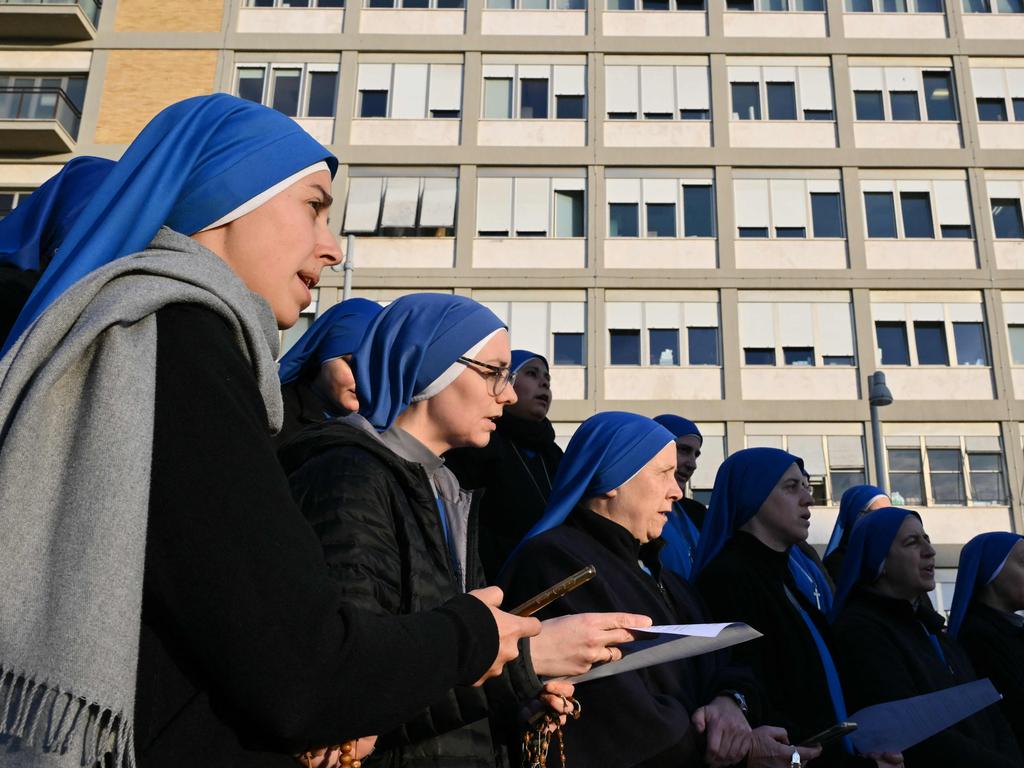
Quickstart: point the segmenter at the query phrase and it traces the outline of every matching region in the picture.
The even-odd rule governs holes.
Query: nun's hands
[[[574,685],[564,680],[549,680],[545,684],[539,698],[553,711],[558,715],[559,724],[564,725],[568,715],[573,714],[574,706],[571,701],[574,691]]]
[[[751,731],[751,745],[746,764],[747,768],[789,768],[794,750],[800,754],[802,762],[805,763],[818,757],[822,751],[820,747],[795,747],[790,744],[787,732],[782,728],[771,726],[761,726]]]
[[[542,621],[540,634],[530,640],[530,650],[533,666],[537,675],[545,677],[565,677],[586,673],[595,663],[612,661],[621,658],[622,653],[616,646],[636,639],[627,628],[640,628],[651,626],[652,620],[646,616],[624,613],[582,613]]]
[[[713,768],[720,766],[730,766],[741,762],[750,752],[751,744],[751,729],[745,717],[735,701],[726,696],[719,696],[693,714],[691,720],[698,733],[706,735],[705,763]]]
[[[497,656],[488,670],[474,685],[478,686],[488,679],[500,675],[505,664],[515,659],[519,653],[518,647],[520,639],[537,635],[541,630],[541,624],[537,619],[520,617],[500,610],[503,594],[499,587],[486,587],[468,592],[482,601],[490,610],[497,626],[499,638],[499,648]]]

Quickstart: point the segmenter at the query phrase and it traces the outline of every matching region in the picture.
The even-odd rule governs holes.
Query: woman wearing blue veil
[[[1000,531],[980,534],[966,544],[960,555],[956,586],[949,621],[948,635],[960,642],[967,652],[979,677],[989,677],[1003,697],[1000,707],[1014,731],[1019,746],[1024,753],[1024,660],[1024,621],[1018,612],[1024,610],[1024,538],[1019,534]]]
[[[871,705],[918,696],[976,680],[975,672],[959,643],[942,631],[944,620],[930,608],[929,594],[935,587],[935,551],[916,511],[889,506],[860,519],[853,527],[837,590],[832,618],[837,660],[850,706],[854,710]],[[964,765],[1006,768],[1024,765],[1013,734],[996,706],[990,706],[905,751],[907,768],[928,768],[941,765]]]
[[[880,508],[891,506],[891,501],[884,490],[876,486],[863,484],[849,487],[841,495],[839,512],[823,557],[825,567],[833,580],[838,580],[850,535],[854,525],[863,515]]]
[[[457,597],[432,612],[397,619],[350,612],[338,598],[315,537],[293,504],[270,439],[282,419],[275,359],[279,328],[294,324],[323,268],[341,257],[326,220],[336,159],[288,118],[270,109],[224,94],[180,101],[157,115],[90,194],[21,312],[0,362],[0,598],[0,728],[5,764],[31,766],[294,765],[292,754],[387,729],[452,686],[496,674],[538,624],[502,614],[497,591]]]
[[[656,416],[653,420],[668,429],[675,437],[677,457],[676,480],[683,496],[673,503],[673,513],[669,517],[661,537],[666,542],[661,554],[662,563],[685,578],[689,579],[702,525],[708,509],[697,500],[685,496],[686,486],[697,467],[697,460],[700,456],[704,438],[695,423],[686,418],[671,414]]]
[[[800,590],[793,572],[791,553],[795,545],[807,537],[813,500],[801,458],[775,448],[759,447],[738,451],[727,458],[717,473],[709,510],[694,562],[695,583],[714,617],[718,621],[745,621],[765,636],[735,649],[736,661],[750,665],[765,690],[765,720],[783,726],[795,744],[847,718],[847,708],[832,650],[832,641],[826,619],[811,599]],[[897,756],[864,756],[853,754],[850,743],[828,744],[816,764],[839,767],[900,765]]]

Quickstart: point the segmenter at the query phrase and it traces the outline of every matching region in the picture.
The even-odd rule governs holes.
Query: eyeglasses
[[[467,366],[476,366],[486,371],[474,369],[479,374],[488,381],[490,394],[496,397],[501,395],[508,385],[514,386],[517,375],[510,367],[502,367],[486,363],[466,357],[458,357],[457,362]]]

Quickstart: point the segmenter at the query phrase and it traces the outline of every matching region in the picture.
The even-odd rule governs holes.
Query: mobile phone
[[[821,746],[823,747],[845,736],[858,729],[858,724],[851,722],[839,722],[829,728],[803,740],[798,746],[804,747]]]
[[[596,569],[592,564],[584,568],[526,601],[511,611],[515,615],[523,617],[530,616],[566,594],[592,579],[596,574]]]

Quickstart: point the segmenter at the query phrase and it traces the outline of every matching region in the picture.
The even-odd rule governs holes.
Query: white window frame
[[[388,80],[386,114],[382,117],[363,117],[359,115],[361,111],[363,92],[367,90],[374,91],[381,90],[377,88],[360,88],[357,69],[357,77],[355,113],[353,120],[444,120],[461,121],[464,107],[460,91],[460,102],[457,116],[451,117],[435,117],[431,115],[432,108],[430,103],[432,81],[438,75],[434,67],[459,67],[460,73],[460,81],[464,82],[465,72],[463,64],[452,62],[389,62],[365,61],[358,64],[359,71],[364,65],[379,66],[386,66],[390,68],[390,72]],[[405,65],[418,65],[427,67],[426,80],[423,97],[424,109],[421,117],[393,117],[395,105],[394,93],[396,80],[396,67]]]
[[[337,116],[337,92],[340,87],[340,65],[331,63],[292,62],[288,63],[254,63],[236,62],[233,80],[233,93],[238,94],[241,77],[241,71],[247,69],[263,69],[263,83],[260,103],[270,108],[273,102],[273,92],[272,83],[274,79],[273,72],[280,70],[300,70],[298,114],[295,119],[313,119],[334,120]],[[329,117],[320,117],[308,118],[311,79],[309,74],[319,72],[331,72],[336,74],[335,114]]]
[[[656,179],[648,177],[624,178],[606,178],[606,211],[610,211],[610,203],[635,203],[639,206],[638,215],[638,238],[611,236],[611,220],[610,213],[607,217],[605,239],[622,240],[642,240],[665,241],[681,240],[705,241],[716,240],[718,235],[715,199],[715,184],[712,176],[702,177],[695,176],[686,178]],[[687,236],[685,232],[684,199],[684,190],[686,186],[710,188],[712,202],[711,213],[712,219],[711,224],[712,234],[708,236]],[[674,238],[648,236],[647,219],[647,204],[670,202],[675,205],[676,234]],[[673,183],[675,187],[675,200],[654,199],[651,182],[666,182]],[[638,192],[636,199],[616,199],[620,196],[609,192],[609,188],[618,183],[637,184]]]
[[[763,122],[784,123],[795,122],[836,123],[835,93],[831,67],[823,65],[793,65],[765,64],[763,65],[730,65],[727,69],[729,86],[729,113],[731,122]],[[810,89],[809,82],[812,76],[808,71],[826,69],[831,103],[832,120],[809,120],[803,115],[806,110],[820,110],[820,104],[815,106],[804,106],[804,91]],[[794,87],[796,110],[797,115],[796,120],[783,120],[769,118],[767,87],[769,83],[791,83]],[[733,110],[732,97],[732,84],[737,83],[752,83],[757,82],[761,114],[760,120],[740,120],[737,113]],[[793,79],[784,79],[772,74],[772,70],[793,69]],[[751,78],[756,70],[756,80]]]
[[[458,179],[449,175],[424,175],[396,173],[361,176],[350,176],[341,234],[351,234],[361,237],[398,237],[409,238],[454,239],[458,207]],[[416,234],[396,235],[380,233],[386,227],[382,222],[388,198],[388,180],[417,181],[415,218],[411,227],[399,227],[415,230]],[[363,229],[350,230],[348,220],[352,204],[367,206],[366,202],[353,197],[352,190],[354,183],[364,185],[368,182],[379,181],[379,199],[375,229],[371,231]],[[445,202],[444,210],[451,210],[451,224],[429,223],[424,224],[422,220],[425,210],[429,210],[424,203],[424,198],[428,193],[442,197],[453,197],[450,206]],[[443,230],[451,230],[451,234],[425,234],[422,230]]]
[[[738,307],[741,368],[750,370],[792,368],[823,369],[856,369],[858,365],[852,300],[841,301],[785,300],[767,301],[740,299]],[[806,338],[794,338],[787,334],[785,316],[789,313],[780,307],[795,306],[806,307],[812,320],[809,326],[802,325],[804,331],[810,335]],[[835,333],[829,332],[830,324],[828,313],[837,311],[824,308],[835,306],[845,307],[849,317],[848,338],[838,339]],[[804,348],[810,346],[813,350],[814,366],[786,365],[784,350],[788,348]],[[748,349],[773,349],[775,353],[775,365],[746,365],[744,350]],[[851,357],[852,365],[825,365],[824,357]],[[755,315],[771,315],[770,326],[754,322]],[[757,326],[757,338],[751,339],[744,328]],[[753,317],[749,323],[744,321],[744,314]],[[743,309],[755,306],[759,309]]]
[[[992,369],[992,343],[985,316],[984,305],[980,302],[891,302],[872,302],[872,343],[877,345],[876,322],[903,322],[907,338],[909,365],[890,367],[942,370],[949,368]],[[914,329],[914,321],[923,322],[943,322],[948,365],[919,363]],[[958,363],[953,322],[981,323],[988,360],[988,365],[971,365]],[[881,350],[876,345],[875,352],[876,364],[881,367]],[[880,306],[887,307],[882,310],[876,310]]]
[[[587,78],[586,64],[535,64],[523,62],[514,64],[484,64],[481,82],[481,121],[495,121],[526,120],[530,122],[539,121],[575,121],[585,122],[588,111]],[[520,83],[521,79],[544,79],[548,81],[547,118],[521,118],[522,96]],[[512,114],[508,117],[484,117],[484,111],[486,104],[486,81],[495,79],[512,80]],[[561,90],[555,86],[559,79],[556,70],[569,67],[582,69],[583,93],[555,92]],[[565,96],[583,96],[583,118],[556,118],[558,95]],[[547,69],[547,74],[543,76],[536,74],[543,69]]]
[[[605,303],[605,334],[609,341],[606,351],[605,366],[610,369],[633,369],[638,368],[660,370],[694,369],[701,370],[722,369],[722,356],[721,310],[719,302],[705,301],[656,301],[634,302],[611,301]],[[719,365],[689,364],[689,344],[687,331],[691,328],[715,328],[718,335]],[[640,335],[640,365],[611,363],[610,333],[614,330],[638,330]],[[650,363],[650,329],[661,330],[677,330],[679,339],[678,350],[679,363],[666,365]],[[714,313],[715,325],[709,324],[709,316]],[[637,319],[624,321],[619,319],[628,315]]]
[[[481,209],[480,185],[477,190],[477,218],[475,231],[475,237],[489,239],[509,239],[514,238],[530,240],[585,240],[587,236],[588,215],[587,204],[587,185],[586,178],[521,176],[484,176],[478,179],[502,179],[511,182],[510,211],[506,219],[509,223],[508,235],[479,234],[483,232],[499,230],[481,230],[479,226]],[[525,216],[525,209],[520,208],[518,201],[525,192],[525,188],[532,186],[543,186],[542,182],[546,182],[547,228],[545,235],[517,235],[520,216]],[[578,237],[558,237],[554,234],[557,230],[556,192],[583,191],[583,234]],[[536,204],[535,198],[523,198],[532,200]],[[520,231],[541,231],[524,229]]]
[[[903,179],[897,180],[861,179],[862,202],[866,192],[887,192],[892,195],[896,224],[897,240],[908,240],[916,242],[928,242],[944,240],[971,242],[977,241],[977,229],[971,213],[970,191],[966,180],[954,179]],[[928,192],[933,238],[906,238],[900,197],[902,192]],[[944,221],[940,209],[940,190],[949,187],[936,186],[952,183],[962,185],[964,192],[964,201],[957,201],[957,206],[968,213],[968,222],[948,220]],[[965,224],[971,228],[971,238],[944,238],[942,234],[942,226],[964,226]],[[865,239],[871,242],[891,240],[891,238],[869,238],[868,233],[868,219],[867,206],[862,204],[863,216],[863,231]]]
[[[841,179],[825,179],[766,177],[764,178],[733,178],[736,218],[736,232],[735,236],[737,240],[762,240],[766,238],[739,238],[739,228],[748,226],[741,223],[742,209],[738,204],[739,190],[747,186],[753,191],[753,184],[745,184],[741,182],[766,183],[766,199],[765,204],[768,214],[768,240],[803,240],[826,241],[846,241],[848,234],[845,203]],[[802,198],[806,236],[802,238],[777,237],[776,230],[780,226],[776,222],[776,197],[782,195],[783,184],[795,183],[803,184]],[[817,237],[813,231],[813,211],[811,194],[839,194],[841,220],[844,237]]]
[[[960,107],[956,95],[956,76],[952,66],[935,65],[920,67],[893,67],[851,66],[851,99],[854,107],[853,122],[875,123],[884,122],[901,124],[934,123],[961,123]],[[949,74],[953,91],[949,94],[955,115],[954,121],[940,120],[929,120],[923,80],[924,75],[931,72]],[[855,92],[877,92],[879,89],[882,95],[883,120],[874,120],[858,121],[856,115]],[[892,116],[891,92],[904,92],[913,90],[916,94],[920,121],[894,120]],[[857,70],[881,70],[881,88],[868,88],[856,87],[855,83],[858,79]],[[910,87],[899,87],[900,72],[913,69],[913,82]]]
[[[924,494],[924,504],[916,506],[931,508],[960,508],[960,505],[934,502],[928,449],[954,448],[960,450],[961,462],[961,477],[965,493],[965,507],[994,507],[1009,506],[1009,480],[1005,455],[1001,449],[971,449],[967,447],[968,442],[982,438],[995,441],[1002,447],[1002,439],[997,436],[960,435],[947,436],[927,435],[885,435],[884,440],[885,449],[884,454],[886,478],[890,488],[889,473],[889,448],[918,450],[921,456]],[[971,472],[969,460],[970,453],[998,453],[1003,460],[1001,475],[1007,502],[1003,505],[974,501],[974,491],[970,476]]]

